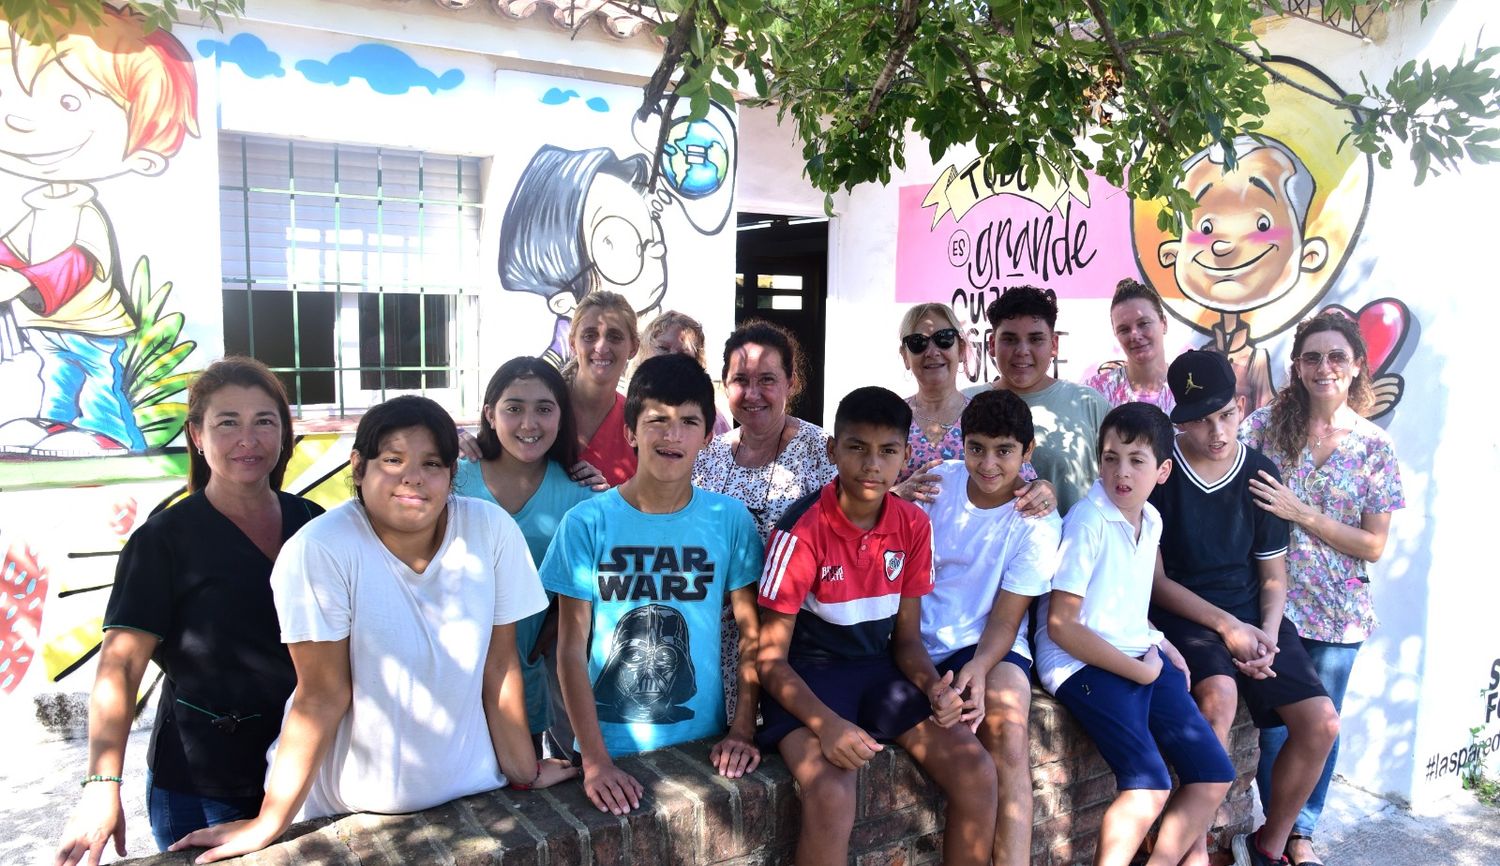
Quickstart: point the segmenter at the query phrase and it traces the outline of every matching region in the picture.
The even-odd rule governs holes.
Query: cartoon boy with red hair
[[[0,220],[0,314],[7,305],[19,338],[40,356],[41,404],[34,417],[20,417],[0,425],[0,451],[51,456],[105,455],[144,451],[146,445],[128,397],[125,370],[127,338],[140,324],[125,287],[113,230],[91,183],[131,173],[153,176],[163,172],[188,135],[198,136],[196,84],[191,55],[166,31],[145,32],[140,15],[104,6],[98,26],[79,19],[59,34],[56,43],[32,42],[5,21],[0,21],[0,172],[41,183],[22,195],[21,217]]]

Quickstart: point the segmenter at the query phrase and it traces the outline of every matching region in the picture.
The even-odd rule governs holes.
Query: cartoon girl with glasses
[[[542,356],[560,366],[567,357],[569,319],[579,300],[592,291],[607,290],[624,295],[641,315],[658,309],[666,288],[666,248],[660,221],[660,207],[648,199],[649,162],[643,154],[619,159],[609,147],[575,151],[545,144],[537,151],[518,180],[502,221],[498,267],[504,289],[541,295],[557,317],[552,341]]]

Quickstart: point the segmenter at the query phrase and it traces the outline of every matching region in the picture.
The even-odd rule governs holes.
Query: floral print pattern
[[[1145,402],[1156,406],[1169,414],[1175,406],[1175,400],[1169,387],[1164,382],[1159,390],[1138,389],[1129,381],[1123,361],[1107,366],[1084,378],[1083,384],[1100,393],[1112,407],[1121,405],[1128,402]]]
[[[742,467],[734,461],[734,449],[739,440],[739,428],[718,436],[697,456],[693,474],[693,485],[739,499],[749,509],[762,540],[766,540],[776,523],[791,505],[809,493],[820,489],[836,476],[836,468],[828,461],[827,450],[828,435],[816,425],[797,420],[798,428],[784,449],[771,463],[761,467]],[[734,720],[737,704],[737,678],[739,630],[730,607],[725,605],[721,630],[721,654],[727,718]]]
[[[946,429],[940,440],[935,442],[928,439],[921,423],[914,417],[909,430],[908,442],[911,449],[909,457],[897,478],[897,483],[903,482],[913,475],[919,468],[935,459],[947,460],[963,458],[962,428],[957,421]],[[968,397],[964,399],[964,408],[970,401]]]
[[[1385,431],[1361,417],[1322,466],[1315,465],[1311,449],[1305,448],[1294,462],[1264,446],[1269,435],[1270,407],[1262,407],[1243,420],[1238,435],[1245,444],[1261,450],[1277,466],[1287,487],[1301,500],[1345,525],[1358,526],[1364,513],[1386,513],[1405,508],[1404,491],[1394,445]],[[1287,565],[1289,582],[1286,614],[1303,638],[1345,644],[1365,641],[1377,626],[1368,575],[1368,562],[1340,552],[1293,523]]]

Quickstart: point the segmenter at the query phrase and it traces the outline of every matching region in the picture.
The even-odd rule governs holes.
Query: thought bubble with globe
[[[683,118],[674,122],[668,133],[663,149],[663,174],[669,185],[686,199],[702,199],[720,190],[729,175],[730,159],[727,143],[722,133],[709,121]]]

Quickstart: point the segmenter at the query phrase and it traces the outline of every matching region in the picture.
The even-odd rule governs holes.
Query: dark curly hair
[[[974,434],[995,438],[1012,437],[1024,448],[1031,446],[1035,439],[1035,430],[1030,408],[1020,397],[1008,390],[989,389],[975,396],[963,410],[960,421],[960,428],[965,436]]]
[[[1000,297],[990,303],[986,312],[987,318],[992,328],[998,329],[1000,322],[1022,316],[1033,316],[1043,319],[1051,330],[1055,330],[1058,308],[1056,293],[1051,289],[1044,289],[1029,285],[1008,287]]]

